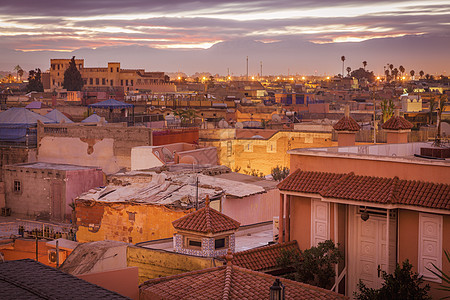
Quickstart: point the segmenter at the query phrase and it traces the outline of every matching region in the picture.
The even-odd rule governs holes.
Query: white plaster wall
[[[118,164],[117,158],[114,154],[114,140],[110,138],[106,138],[91,142],[91,150],[89,143],[78,138],[64,137],[54,137],[46,136],[40,141],[37,160],[43,162],[66,164],[71,164],[85,166],[99,167],[107,174],[113,174],[123,167]]]
[[[133,147],[131,151],[131,170],[140,170],[147,169],[155,167],[163,166],[165,164],[152,152],[156,148],[160,148],[162,147],[146,146],[142,146],[138,147]]]

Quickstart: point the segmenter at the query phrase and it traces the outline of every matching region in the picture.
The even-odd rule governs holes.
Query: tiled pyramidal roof
[[[318,193],[323,197],[384,204],[398,204],[440,209],[450,210],[450,185],[446,184],[407,180],[401,180],[397,177],[389,178],[356,175],[352,172],[347,174],[327,173],[304,171],[298,170],[278,184],[278,189],[283,190],[304,193]]]
[[[296,241],[285,242],[287,243],[276,244],[255,248],[248,250],[240,252],[234,253],[231,262],[235,265],[256,271],[264,271],[276,268],[279,265],[278,260],[281,256],[282,250],[288,251],[292,251],[296,252],[300,254],[300,250]]]
[[[348,116],[349,117],[345,116],[339,120],[333,127],[336,131],[358,131],[360,130],[360,126],[352,117]]]
[[[384,123],[381,127],[386,130],[406,130],[411,129],[414,125],[408,121],[403,117],[399,116],[392,116],[389,120]]]
[[[173,226],[177,229],[197,232],[204,233],[218,233],[232,230],[236,230],[240,227],[240,223],[233,219],[221,213],[214,209],[209,207],[209,202],[205,207],[200,209],[185,216],[172,222]]]
[[[140,294],[143,299],[164,299],[168,300],[189,299],[269,299],[270,289],[276,278],[270,275],[246,269],[232,265],[228,265],[185,273],[162,278],[151,279],[140,286]],[[281,282],[285,287],[285,299],[345,299],[345,296],[320,288],[302,283],[280,278]]]

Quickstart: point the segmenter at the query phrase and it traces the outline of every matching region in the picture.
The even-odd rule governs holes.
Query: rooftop
[[[281,191],[290,191],[302,193],[313,193],[320,194],[327,202],[327,199],[333,202],[346,201],[352,201],[361,205],[374,204],[380,204],[392,206],[395,208],[399,205],[404,206],[420,208],[427,208],[445,210],[450,214],[450,185],[419,181],[405,180],[401,180],[397,177],[391,178],[384,178],[380,177],[355,175],[353,172],[345,174],[305,171],[298,169],[281,182],[278,186]]]
[[[229,264],[229,265],[195,271],[167,277],[152,279],[144,283],[140,287],[141,295],[145,299],[159,298],[166,299],[182,299],[188,297],[191,299],[269,299],[270,288],[277,277],[259,272],[253,271]],[[285,295],[286,299],[345,299],[344,296],[330,291],[309,285],[285,279],[280,279],[285,288]]]
[[[94,167],[84,166],[65,164],[48,163],[44,162],[35,162],[33,163],[26,163],[11,165],[10,166],[22,168],[41,169],[47,169],[65,171],[83,170],[94,169],[98,169]]]
[[[178,172],[166,172],[158,173],[150,171],[135,171],[124,174],[115,174],[113,181],[117,184],[111,184],[105,187],[97,188],[91,190],[79,196],[78,199],[86,201],[117,202],[127,202],[158,205],[175,206],[183,208],[191,208],[195,205],[197,191],[196,186],[196,181],[198,178],[198,198],[201,202],[208,194],[211,199],[219,197],[223,194],[232,197],[242,198],[248,196],[260,193],[264,193],[265,189],[259,185],[246,183],[197,173],[197,171],[187,170],[182,169]]]
[[[209,206],[209,199],[207,200],[206,206],[196,211],[192,212],[187,215],[180,218],[172,222],[173,226],[177,229],[202,233],[219,233],[229,231],[234,231],[238,229],[240,225],[240,223],[233,219],[218,211],[214,209]]]
[[[273,242],[273,226],[272,222],[263,223],[252,225],[241,226],[235,234],[235,252],[243,251],[263,246],[267,246],[269,242]],[[174,252],[173,245],[173,238],[166,238],[168,239],[163,239],[139,243],[137,245],[147,248],[163,250],[167,251]]]
[[[278,260],[281,256],[282,250],[287,251],[294,251],[300,253],[297,241],[291,241],[286,243],[278,244],[268,245],[234,253],[231,261],[233,265],[237,265],[238,266],[256,271],[268,271],[273,269],[278,266]]]
[[[428,148],[433,147],[432,142],[414,142],[416,143],[393,144],[372,144],[343,147],[304,148],[288,150],[288,154],[297,155],[324,156],[335,157],[345,157],[359,159],[376,160],[380,160],[411,163],[418,164],[425,164],[450,166],[450,159],[440,160],[430,159],[414,156],[420,153],[421,148]]]
[[[22,259],[24,260],[7,261],[0,263],[0,287],[2,299],[129,299],[116,293],[103,288],[51,267],[46,266],[40,263],[30,259]]]

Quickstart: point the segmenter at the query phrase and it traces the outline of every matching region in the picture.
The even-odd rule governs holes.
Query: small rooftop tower
[[[395,109],[394,115],[387,121],[381,126],[387,133],[387,143],[392,144],[407,143],[408,141],[407,137],[409,132],[411,132],[411,129],[414,125],[408,121],[403,117],[399,113],[399,109]]]
[[[339,120],[333,127],[338,135],[338,147],[346,147],[355,145],[355,138],[356,134],[360,129],[360,127],[354,119],[350,116],[349,107],[350,106],[346,105],[344,111],[344,117]]]
[[[235,249],[235,232],[239,229],[240,223],[210,207],[208,195],[205,201],[205,207],[200,209],[172,222],[173,226],[177,231],[174,235],[174,248],[175,252],[192,255],[206,257],[218,257],[227,254],[228,249],[233,253]]]

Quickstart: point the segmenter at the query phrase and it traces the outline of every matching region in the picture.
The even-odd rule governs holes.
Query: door
[[[380,288],[383,282],[381,271],[392,272],[395,265],[396,257],[396,249],[395,242],[396,238],[395,231],[395,222],[391,220],[389,228],[387,226],[386,217],[370,216],[368,220],[364,221],[359,217],[357,221],[357,251],[356,255],[357,261],[356,272],[357,280],[362,280],[367,287],[376,289]],[[388,243],[389,245],[389,256],[386,251]],[[389,243],[386,241],[389,234]]]
[[[319,242],[323,242],[329,239],[329,204],[325,202],[319,200],[311,199],[311,206],[312,214],[311,212],[312,217],[311,222],[312,220],[311,229],[311,246],[317,246]]]

